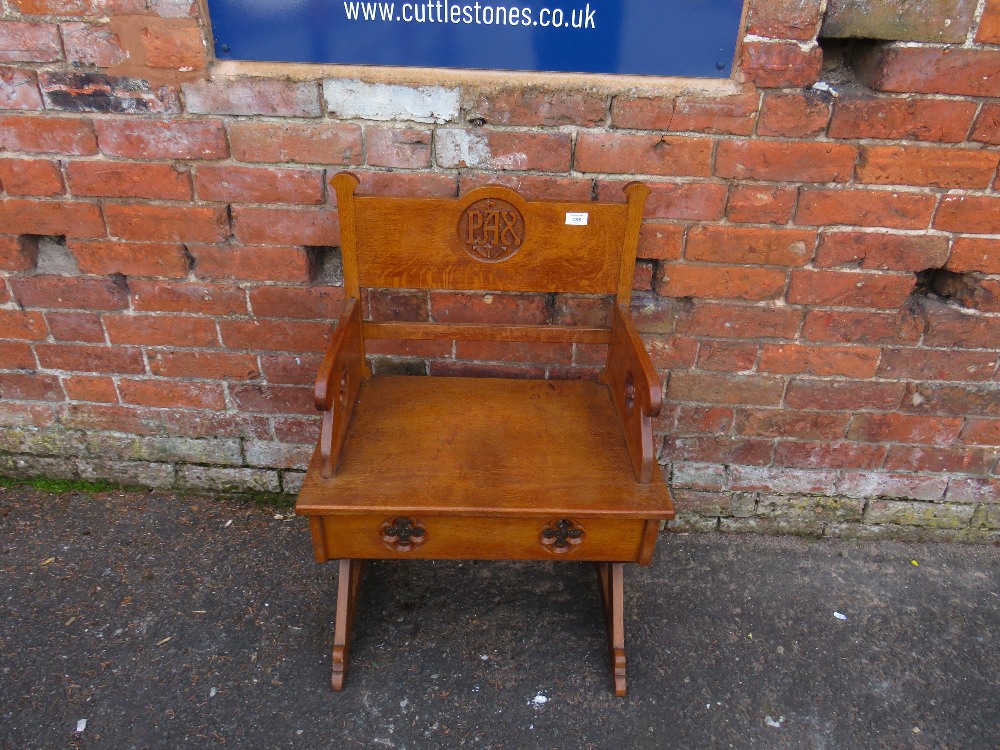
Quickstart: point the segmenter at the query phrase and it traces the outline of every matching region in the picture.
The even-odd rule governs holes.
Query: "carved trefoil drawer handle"
[[[583,528],[576,522],[570,519],[561,519],[548,523],[541,531],[539,535],[539,542],[547,551],[557,554],[564,554],[571,551],[581,544],[585,536]]]
[[[426,530],[421,523],[408,517],[403,516],[385,520],[379,528],[379,536],[384,545],[395,552],[409,552],[424,544],[428,536]]]

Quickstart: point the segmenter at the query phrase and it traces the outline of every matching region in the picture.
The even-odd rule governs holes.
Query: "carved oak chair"
[[[655,459],[651,420],[660,410],[661,386],[628,311],[636,251],[647,187],[635,182],[624,187],[628,203],[528,201],[511,189],[495,185],[476,189],[459,198],[405,198],[355,194],[358,177],[344,172],[331,179],[338,198],[347,300],[315,382],[316,407],[323,413],[321,436],[297,500],[296,512],[308,517],[316,561],[340,560],[333,656],[332,688],[343,689],[352,625],[365,559],[386,558],[594,561],[606,620],[615,693],[625,695],[623,563],[650,564],[661,522],[675,514]],[[369,339],[422,339],[597,343],[609,346],[601,381],[371,375],[364,353]],[[360,289],[435,289],[608,295],[611,311],[609,327],[377,322],[362,319]]]

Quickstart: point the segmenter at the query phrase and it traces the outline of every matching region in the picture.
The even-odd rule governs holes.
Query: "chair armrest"
[[[355,298],[349,298],[345,304],[327,351],[322,361],[316,378],[314,391],[316,408],[324,413],[320,443],[322,462],[322,476],[327,479],[334,475],[361,383],[367,375],[364,354],[360,306]]]
[[[602,378],[608,386],[617,413],[620,419],[627,448],[637,480],[642,484],[650,484],[655,458],[651,419],[659,414],[661,405],[661,385],[643,343],[636,330],[630,312],[622,305],[616,304],[614,308],[607,364]]]

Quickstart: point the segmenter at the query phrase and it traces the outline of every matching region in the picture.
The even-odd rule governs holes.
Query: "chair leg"
[[[603,608],[606,622],[609,652],[615,695],[621,697],[626,696],[626,661],[624,635],[623,576],[624,563],[595,563]]]
[[[343,689],[349,658],[351,635],[364,564],[363,560],[342,559],[339,563],[339,573],[334,640],[332,652],[332,666],[331,687],[337,692]]]

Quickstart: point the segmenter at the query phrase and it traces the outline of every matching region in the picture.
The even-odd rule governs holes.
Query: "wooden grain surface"
[[[618,419],[605,384],[589,381],[568,381],[380,376],[363,382],[336,476],[325,480],[318,469],[319,457],[316,453],[296,504],[300,514],[369,512],[498,516],[532,515],[540,511],[553,517],[602,517],[672,519],[673,508],[655,462],[651,484],[637,484]]]

